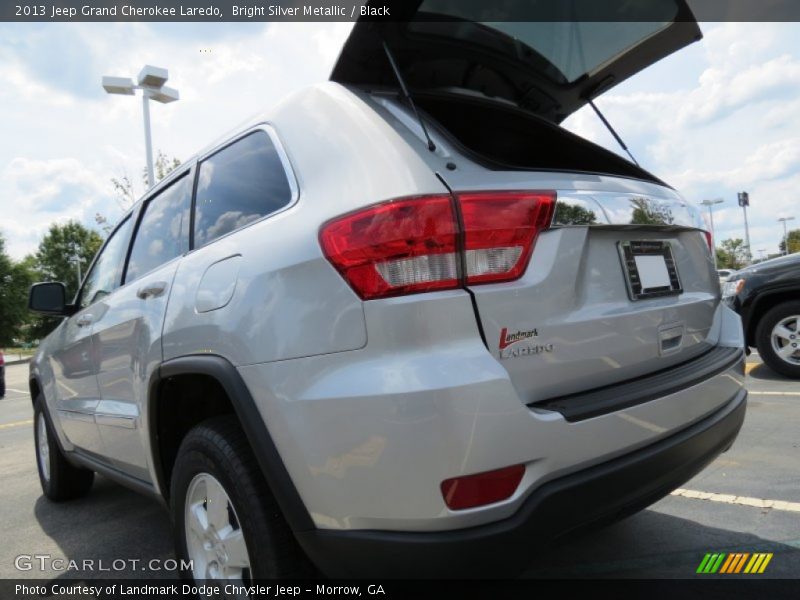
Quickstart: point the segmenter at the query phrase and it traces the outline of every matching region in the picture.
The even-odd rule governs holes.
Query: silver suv
[[[661,23],[482,23],[466,14],[393,23],[357,23],[329,81],[300,92],[190,160],[144,196],[111,233],[71,304],[59,283],[38,284],[31,290],[31,309],[65,318],[41,346],[30,368],[39,474],[45,495],[59,501],[88,493],[95,471],[162,500],[172,512],[177,555],[193,561],[193,578],[251,579],[302,574],[313,564],[325,574],[418,576],[514,572],[530,562],[535,548],[578,527],[610,521],[647,506],[693,476],[733,443],[745,414],[743,337],[739,317],[722,303],[707,234],[695,210],[668,186],[635,164],[562,129],[558,123],[600,92],[701,36],[682,3]]]

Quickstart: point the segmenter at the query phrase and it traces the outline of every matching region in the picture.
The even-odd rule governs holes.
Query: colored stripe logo
[[[742,573],[747,574],[762,574],[773,557],[773,553],[707,553],[696,570],[697,574],[738,574]]]

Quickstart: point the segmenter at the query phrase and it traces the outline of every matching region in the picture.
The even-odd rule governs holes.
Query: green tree
[[[112,186],[116,195],[116,199],[123,212],[128,210],[135,202],[137,198],[141,195],[137,190],[133,182],[124,171],[120,177],[111,179]],[[160,181],[181,164],[180,160],[174,157],[170,158],[166,154],[159,150],[153,164],[156,182]],[[148,179],[147,168],[143,167],[141,181],[144,189],[148,188]]]
[[[746,248],[743,240],[739,238],[723,240],[720,245],[716,247],[717,265],[718,268],[736,269],[737,270],[745,266],[747,258]]]
[[[74,297],[78,289],[78,269],[82,278],[103,242],[102,238],[97,232],[89,229],[74,220],[63,224],[53,224],[40,243],[36,252],[31,259],[37,279],[41,281],[59,281],[65,284],[68,300]],[[29,337],[34,339],[46,336],[59,322],[58,318],[37,316],[32,320]]]
[[[648,225],[669,225],[673,223],[674,219],[669,206],[654,202],[645,198],[634,198],[629,201],[634,209],[631,216],[631,224]]]
[[[89,229],[75,221],[70,221],[64,224],[55,224],[51,225],[48,232],[41,241],[35,254],[35,265],[38,275],[49,281],[61,281],[66,285],[68,298],[73,297],[78,290],[78,270],[83,276],[101,245],[103,240],[97,232]]]
[[[787,236],[788,244],[789,248],[788,255],[796,252],[800,252],[800,229],[796,229],[788,231]],[[782,238],[779,244],[779,248],[781,253],[782,254],[786,253],[786,241]]]
[[[586,209],[578,205],[573,205],[562,202],[557,202],[554,223],[561,225],[588,225],[596,223],[596,215],[592,210]]]
[[[125,171],[120,177],[112,177],[110,181],[114,191],[118,205],[123,213],[127,211],[141,194],[137,190],[133,181]],[[174,157],[169,157],[159,149],[154,164],[154,175],[157,182],[163,179],[181,164],[180,160]],[[107,235],[113,230],[114,224],[105,216],[97,212],[94,219],[103,232]],[[145,166],[142,171],[142,185],[144,189],[148,188],[147,168]]]
[[[178,158],[174,157],[171,158],[159,150],[155,161],[154,162],[154,172],[156,181],[160,181],[179,166],[180,166],[181,162]],[[142,176],[145,181],[147,176]]]
[[[14,339],[21,337],[26,324],[29,320],[29,315],[27,311],[27,301],[28,291],[33,279],[33,274],[25,263],[14,263],[6,252],[4,238],[0,234],[0,347],[11,345]]]

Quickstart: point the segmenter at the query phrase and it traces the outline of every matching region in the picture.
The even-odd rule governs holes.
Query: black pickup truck
[[[800,378],[800,252],[749,266],[735,273],[723,286],[723,299],[742,316],[746,342],[749,347],[756,347],[763,361],[776,372],[792,378]]]

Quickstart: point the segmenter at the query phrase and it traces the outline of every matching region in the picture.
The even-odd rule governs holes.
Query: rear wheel
[[[181,444],[173,471],[171,483],[171,507],[177,555],[185,561],[191,561],[191,572],[184,573],[197,581],[207,579],[222,579],[246,582],[256,579],[297,577],[311,574],[310,567],[266,484],[244,434],[234,417],[219,417],[205,421],[190,431]]]
[[[770,309],[759,321],[756,331],[756,340],[759,353],[766,364],[775,371],[788,377],[795,378],[800,378],[800,302],[795,301],[781,304]]]
[[[34,431],[37,465],[40,483],[45,496],[54,501],[64,501],[84,496],[90,491],[94,478],[94,472],[89,470],[73,466],[65,458],[56,441],[43,409],[44,400],[40,395],[36,400],[34,406]]]

